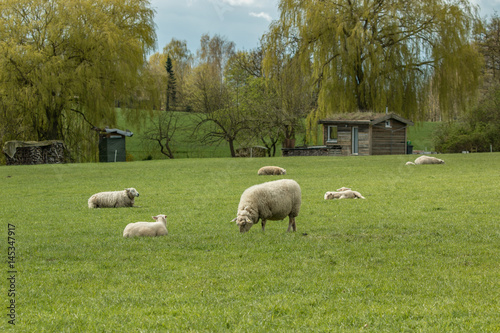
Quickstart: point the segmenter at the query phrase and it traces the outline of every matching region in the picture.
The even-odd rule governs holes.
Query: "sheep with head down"
[[[129,207],[133,207],[135,201],[135,197],[139,197],[139,194],[135,188],[128,188],[122,191],[102,192],[92,195],[88,200],[88,208],[106,208]]]
[[[258,170],[258,175],[286,175],[286,170],[283,168],[276,166],[264,166]]]
[[[267,220],[282,220],[288,216],[289,218],[289,224],[287,232],[296,231],[296,224],[295,219],[299,214],[301,203],[301,189],[299,185],[296,181],[289,179],[282,179],[252,186],[245,190],[241,196],[237,212],[237,216],[234,220],[239,227],[241,233],[248,232],[253,225],[258,223],[260,218],[263,232],[264,231]]]

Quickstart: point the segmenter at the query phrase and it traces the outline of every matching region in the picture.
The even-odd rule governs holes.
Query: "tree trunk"
[[[50,109],[46,109],[46,113],[47,121],[48,124],[46,128],[42,128],[40,132],[41,134],[40,140],[57,140],[62,139],[59,134],[59,116],[61,112],[56,110]]]
[[[228,141],[230,149],[231,155],[231,157],[236,157],[236,155],[234,147],[234,139],[229,139]]]

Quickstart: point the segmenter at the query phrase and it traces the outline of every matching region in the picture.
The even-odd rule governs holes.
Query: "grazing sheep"
[[[356,199],[360,198],[361,199],[366,199],[359,192],[350,190],[343,190],[345,191],[335,192],[326,192],[324,196],[325,201],[326,200],[331,199]]]
[[[264,166],[258,170],[258,175],[286,175],[286,170],[280,167],[274,166]]]
[[[129,223],[125,228],[123,232],[123,237],[134,237],[149,236],[147,237],[163,236],[168,234],[168,231],[166,227],[166,215],[158,215],[152,217],[158,222],[141,222]]]
[[[231,221],[236,221],[241,233],[246,232],[261,219],[263,232],[267,220],[283,220],[287,215],[289,218],[289,224],[287,232],[291,230],[296,231],[295,217],[298,216],[301,204],[301,189],[298,183],[290,179],[282,179],[252,186],[245,190],[241,196],[239,204],[236,218]]]
[[[98,208],[129,207],[133,207],[134,203],[134,198],[139,196],[139,194],[135,188],[128,188],[122,191],[106,192],[101,192],[93,195],[89,198],[88,203],[88,208]]]

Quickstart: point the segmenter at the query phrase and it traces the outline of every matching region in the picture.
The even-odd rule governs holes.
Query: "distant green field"
[[[500,153],[440,155],[447,163],[442,165],[404,166],[410,156],[319,157],[232,159],[187,159],[117,163],[17,166],[1,166],[2,195],[1,208],[3,266],[0,287],[2,306],[0,331],[37,332],[498,332],[500,307],[500,232],[498,199],[500,195]],[[251,185],[285,177],[295,179],[302,187],[302,207],[297,220],[297,233],[286,233],[288,221],[269,221],[264,234],[257,225],[245,234],[240,234],[233,221],[241,193]],[[135,187],[140,193],[135,208],[87,209],[87,200],[94,192]],[[169,235],[165,237],[124,239],[121,232],[129,222],[152,221],[152,215],[167,213]],[[342,186],[351,187],[364,195],[366,200],[323,200],[324,193]],[[257,169],[264,165],[278,165],[287,169],[287,176],[257,176]],[[14,300],[15,326],[8,323],[9,305]],[[8,225],[13,229],[13,244],[8,244]],[[7,255],[8,246],[15,247],[14,255]],[[15,295],[8,296],[12,287]]]
[[[411,143],[414,147],[413,149],[415,150],[434,151],[434,147],[433,136],[435,131],[440,124],[439,122],[420,122],[408,128],[408,138]]]
[[[226,141],[216,146],[204,145],[195,139],[192,132],[195,124],[193,118],[193,114],[184,112],[178,112],[184,126],[191,129],[178,131],[173,144],[175,158],[195,158],[218,157],[230,157],[229,147]],[[134,136],[127,139],[126,143],[129,156],[134,160],[157,159],[164,159],[167,157],[161,154],[159,146],[153,143],[148,145],[142,138],[145,129],[148,125],[130,122],[126,121],[120,109],[117,109],[118,127],[124,129],[128,129],[134,132]],[[408,128],[408,138],[411,142],[414,150],[434,151],[433,134],[439,123],[429,122],[422,122]],[[297,145],[302,145],[304,142],[303,136],[297,135]],[[280,144],[275,155],[281,156],[281,146]],[[318,139],[320,145],[322,139],[319,132]],[[310,145],[315,145],[311,141]]]

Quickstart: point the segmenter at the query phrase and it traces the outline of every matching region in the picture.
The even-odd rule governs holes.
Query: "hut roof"
[[[331,115],[324,119],[319,120],[320,124],[329,123],[338,124],[336,123],[364,124],[369,124],[373,125],[391,119],[395,119],[403,123],[412,126],[415,124],[413,122],[398,115],[394,113],[385,113],[363,112],[356,112],[354,113],[343,113],[335,114]]]
[[[124,131],[125,130],[115,129],[117,128],[110,129],[109,127],[105,127],[104,129],[99,128],[95,128],[93,129],[102,134],[117,134],[125,137],[131,137],[133,136],[133,132],[132,132],[127,129]]]

